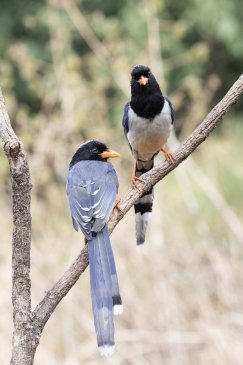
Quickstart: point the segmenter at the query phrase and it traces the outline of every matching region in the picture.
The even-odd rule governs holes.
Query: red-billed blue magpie
[[[81,145],[75,153],[70,162],[67,184],[67,190],[73,225],[76,230],[80,229],[83,233],[88,246],[90,274],[90,282],[93,314],[98,346],[101,354],[106,356],[112,354],[114,349],[114,330],[113,315],[122,313],[123,308],[119,288],[115,263],[107,227],[107,222],[114,206],[118,188],[118,180],[117,175],[113,167],[107,160],[108,158],[119,157],[118,153],[107,148],[105,144],[92,140]]]
[[[124,128],[124,132],[129,145],[135,160],[132,178],[134,185],[141,175],[154,167],[154,158],[161,150],[165,155],[166,159],[173,161],[173,155],[164,149],[166,143],[170,133],[174,120],[174,111],[170,100],[162,94],[160,87],[148,66],[140,65],[136,65],[131,72],[131,100],[125,106],[122,124]],[[136,225],[136,235],[137,245],[143,244],[145,240],[145,233],[149,216],[152,210],[153,200],[153,189],[149,189],[138,201],[135,205]]]

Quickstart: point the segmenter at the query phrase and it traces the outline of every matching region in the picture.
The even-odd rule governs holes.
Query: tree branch
[[[4,149],[9,161],[12,180],[13,216],[13,220],[14,226],[12,240],[12,293],[13,315],[14,326],[13,343],[12,363],[18,363],[18,347],[25,346],[25,329],[28,322],[31,309],[31,302],[30,259],[31,231],[31,216],[30,212],[31,188],[29,169],[22,143],[20,142],[12,129],[1,90],[0,91],[0,137],[4,145]]]
[[[173,154],[176,162],[170,163],[166,161],[159,165],[140,177],[141,181],[137,183],[137,187],[131,187],[120,202],[121,211],[114,209],[108,224],[110,233],[143,193],[147,191],[158,182],[178,166],[182,162],[204,141],[220,122],[226,113],[237,100],[243,92],[243,75],[241,75],[225,96],[212,110],[204,120],[191,134],[176,152]],[[88,258],[87,247],[85,246],[75,261],[56,284],[47,293],[35,310],[33,314],[39,326],[44,326],[50,315],[60,301],[68,292],[84,271],[88,265]]]

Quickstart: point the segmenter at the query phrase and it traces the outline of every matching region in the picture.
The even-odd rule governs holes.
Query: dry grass
[[[153,217],[149,227],[147,243],[142,252],[138,252],[135,246],[134,221],[133,210],[123,219],[112,235],[112,240],[116,258],[125,310],[123,315],[116,319],[116,352],[111,359],[100,359],[96,346],[89,293],[88,269],[76,285],[61,303],[45,328],[36,356],[35,364],[68,365],[88,364],[179,365],[195,364],[200,365],[241,365],[243,354],[243,282],[242,247],[218,209],[191,177],[182,175],[179,184],[176,174],[172,173],[156,187]],[[33,307],[41,298],[45,290],[49,288],[71,262],[83,244],[83,238],[72,229],[64,189],[54,189],[52,195],[52,204],[47,207],[33,200],[33,230],[32,273]],[[212,138],[196,155],[197,162],[210,179],[215,184],[239,219],[242,218],[242,209],[239,200],[242,195],[239,190],[243,178],[241,164],[237,159],[237,153],[240,149],[240,138],[232,143],[232,135],[228,134],[218,139]],[[1,227],[2,246],[0,260],[1,293],[0,310],[1,339],[0,344],[0,364],[9,364],[11,346],[11,297],[10,293],[11,277],[10,267],[11,253],[11,214],[6,207],[1,206],[0,219],[6,223]],[[122,187],[123,192],[127,185],[127,178]],[[211,156],[221,156],[217,160]],[[180,166],[181,171],[187,167]]]

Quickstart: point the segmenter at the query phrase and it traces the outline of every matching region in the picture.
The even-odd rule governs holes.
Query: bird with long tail
[[[70,163],[67,184],[67,192],[74,229],[83,231],[88,248],[90,273],[90,283],[93,315],[98,347],[101,354],[107,356],[112,354],[114,350],[114,315],[122,313],[123,309],[119,288],[116,267],[111,244],[107,227],[107,223],[111,213],[116,203],[116,197],[118,190],[118,180],[116,172],[111,163],[106,160],[109,158],[119,157],[118,153],[110,149],[104,144],[100,142],[92,140],[84,143],[80,146],[73,156]]]

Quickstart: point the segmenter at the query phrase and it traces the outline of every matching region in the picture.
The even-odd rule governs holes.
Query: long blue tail
[[[114,349],[114,329],[113,316],[122,312],[122,305],[117,276],[114,257],[106,225],[92,240],[88,242],[89,259],[90,269],[90,280],[92,304],[95,328],[98,346],[101,354],[107,356],[112,354]]]

